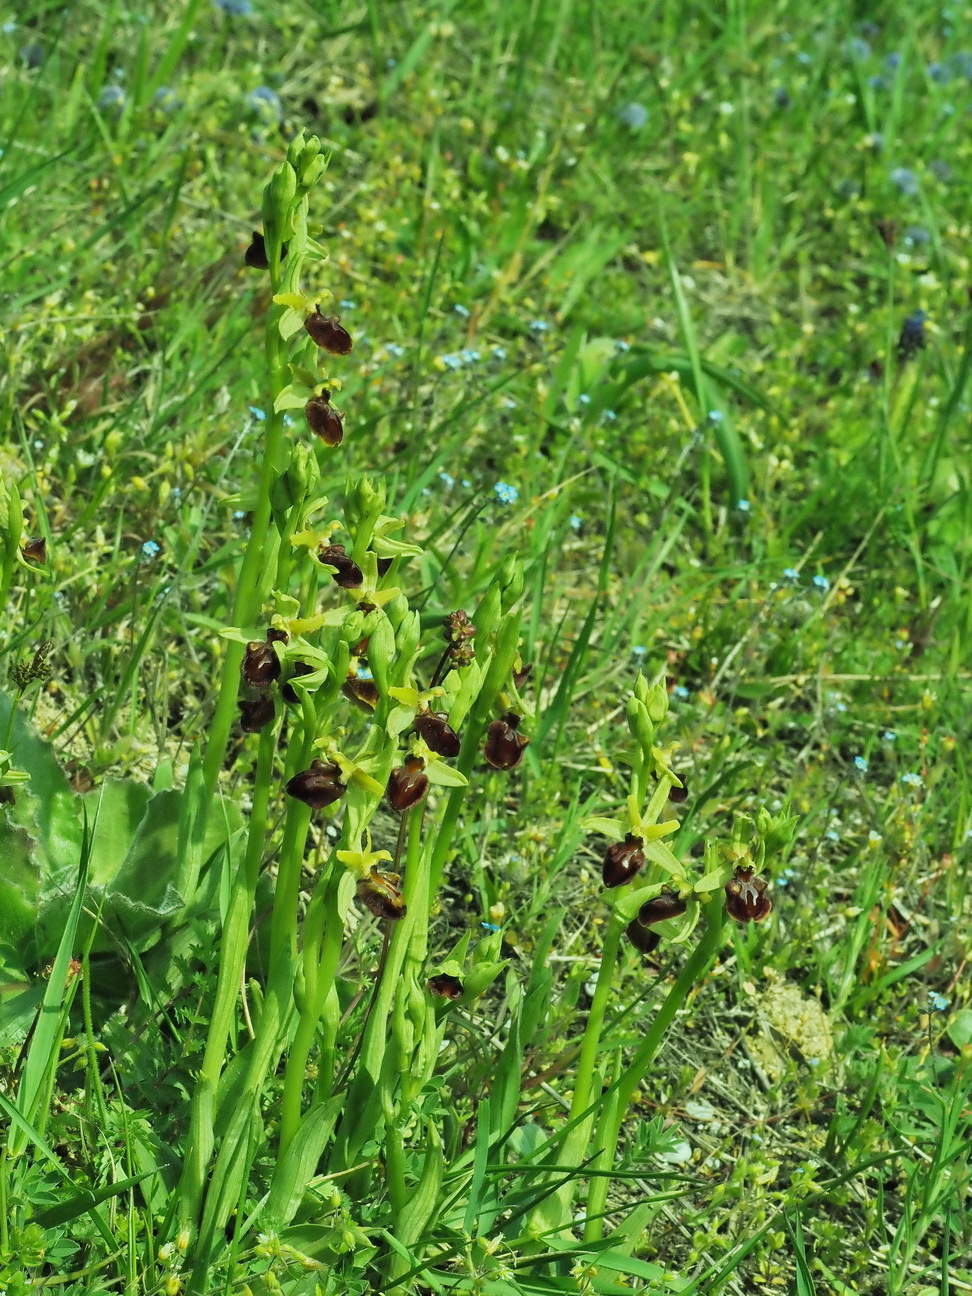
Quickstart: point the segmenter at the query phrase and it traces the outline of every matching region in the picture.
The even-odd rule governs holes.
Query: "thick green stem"
[[[596,986],[583,1037],[568,1122],[576,1120],[593,1102],[598,1052],[607,1008],[613,988],[620,941],[625,923],[613,912],[604,940]],[[567,1222],[576,1189],[576,1181],[572,1180],[545,1200],[534,1214],[532,1225],[541,1232]],[[557,1160],[559,1168],[580,1166],[590,1143],[596,1117],[593,1111],[584,1119],[580,1120],[568,1134]]]
[[[677,1013],[694,987],[700,983],[717,956],[723,942],[725,915],[723,894],[715,892],[703,909],[705,928],[702,936],[656,1014],[646,1035],[630,1064],[625,1070],[604,1108],[596,1142],[601,1147],[593,1169],[604,1172],[591,1179],[587,1203],[588,1222],[585,1226],[584,1241],[598,1240],[603,1234],[603,1218],[592,1218],[604,1214],[610,1182],[607,1173],[613,1167],[620,1128],[633,1095],[646,1076]]]
[[[390,1019],[395,997],[402,983],[402,972],[411,943],[416,922],[427,922],[427,902],[422,906],[423,885],[428,888],[428,878],[421,875],[423,863],[421,847],[422,815],[411,815],[409,826],[408,845],[402,892],[406,905],[406,916],[395,925],[378,989],[364,1032],[360,1055],[354,1077],[350,1084],[342,1131],[341,1150],[337,1170],[352,1166],[363,1143],[367,1140],[383,1101],[383,1062],[388,1040]]]
[[[276,738],[275,728],[269,725],[261,734],[246,852],[235,877],[220,946],[220,959],[216,993],[203,1061],[194,1098],[180,1195],[183,1218],[194,1219],[198,1217],[210,1157],[212,1152],[216,1089],[223,1066],[245,964],[249,929],[266,832],[270,785]]]
[[[284,1156],[299,1126],[304,1082],[307,1062],[324,1009],[332,990],[341,950],[343,927],[337,904],[338,887],[344,870],[338,866],[332,869],[319,904],[312,906],[304,925],[304,1000],[295,1036],[290,1048],[286,1067],[281,1110],[279,1158]]]

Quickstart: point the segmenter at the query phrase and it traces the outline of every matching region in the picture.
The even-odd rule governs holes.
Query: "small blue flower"
[[[630,351],[630,343],[622,339],[617,339],[614,343],[614,349],[616,354],[623,354]]]
[[[445,367],[451,370],[457,370],[463,367],[463,362],[461,356],[455,353],[448,353],[437,357]]]
[[[942,83],[947,82],[951,76],[951,72],[948,66],[938,62],[932,62],[928,67],[928,71],[930,78],[934,81]]]
[[[501,346],[495,346],[492,350],[492,354],[493,358],[499,361],[504,361],[507,357],[507,352],[505,348]]]
[[[528,327],[530,331],[536,334],[542,334],[548,332],[550,327],[548,323],[540,319],[535,319],[529,323]]]
[[[867,41],[859,37],[852,37],[847,44],[847,51],[851,58],[860,60],[869,58],[871,54],[871,47]]]
[[[356,303],[350,299],[341,299],[339,302],[340,309],[344,311],[352,311],[356,309]]]
[[[859,755],[854,758],[854,765],[857,770],[862,773],[866,773],[868,769],[868,761],[862,756]]]
[[[126,98],[125,93],[121,86],[114,84],[104,86],[98,95],[97,107],[103,111],[109,111],[120,112],[124,106]]]
[[[471,480],[463,478],[461,482],[462,487],[467,489],[471,488]]]
[[[394,343],[386,343],[386,350],[392,357],[399,358],[404,355],[404,348],[398,344]]]
[[[797,54],[797,61],[803,66],[809,66],[812,61],[810,54],[804,51],[802,51]]]
[[[250,16],[253,12],[253,8],[251,0],[214,0],[215,5],[226,13],[237,16]]]
[[[636,645],[631,648],[631,653],[638,661],[642,661],[647,655],[648,650],[644,645]]]
[[[494,492],[502,504],[510,505],[514,504],[518,500],[519,494],[518,489],[514,486],[499,480],[494,486]]]
[[[679,684],[674,687],[673,692],[674,696],[681,700],[687,700],[690,696],[690,692],[688,688],[683,685]]]
[[[911,225],[906,228],[904,234],[904,241],[913,246],[923,245],[929,243],[931,238],[930,232],[926,228],[916,225]]]
[[[938,180],[946,183],[952,179],[954,173],[950,165],[946,162],[937,158],[929,164],[929,168]]]
[[[889,178],[892,184],[896,186],[903,194],[914,195],[918,193],[919,189],[918,179],[913,170],[903,167],[897,167],[890,172]]]
[[[29,42],[20,48],[18,55],[20,59],[28,68],[35,69],[42,65],[46,57],[46,52],[43,46],[33,42]]]
[[[232,517],[233,520],[238,522],[244,520],[246,516],[245,511],[241,510],[237,510],[233,512]]]
[[[248,109],[268,121],[281,120],[283,116],[283,108],[280,98],[273,89],[265,85],[261,85],[248,93],[245,100],[245,104]]]
[[[161,547],[155,540],[148,540],[142,544],[141,549],[142,554],[147,558],[151,559],[156,557],[161,551]]]
[[[736,506],[737,511],[746,514],[751,513],[751,502],[747,499],[741,499],[737,501]]]
[[[724,420],[724,415],[719,409],[712,409],[707,413],[707,418],[710,423],[714,425],[720,425]]]
[[[468,348],[460,351],[460,356],[464,364],[472,364],[478,362],[481,357],[480,352],[473,348]]]
[[[648,111],[642,104],[635,102],[629,102],[618,110],[619,119],[632,130],[637,131],[643,128],[649,117]]]
[[[443,483],[446,489],[452,489],[456,483],[456,479],[448,473],[444,471],[440,471],[438,475],[440,479]]]
[[[907,786],[915,788],[919,788],[923,786],[923,780],[919,774],[912,772],[908,772],[901,775],[901,782]]]
[[[16,29],[17,23],[11,20],[5,21],[0,29],[6,35],[12,34]]]
[[[457,303],[453,307],[453,311],[463,319],[468,319],[470,316],[470,311],[466,306]]]
[[[783,576],[786,581],[794,583],[799,582],[800,578],[800,573],[794,568],[788,567],[783,569]]]
[[[262,409],[254,406],[247,406],[252,417],[258,421],[265,421],[266,415]]]
[[[482,921],[480,926],[489,932],[494,933],[500,931],[500,927],[490,922]]]
[[[591,398],[589,394],[585,393],[578,394],[577,400],[579,405],[587,406],[591,404]]]
[[[929,1009],[933,1012],[944,1012],[949,1006],[950,1000],[938,992],[929,990],[927,995]]]
[[[902,360],[906,360],[915,354],[926,346],[925,325],[928,319],[927,313],[922,310],[915,310],[903,322],[897,343],[898,355]]]
[[[828,579],[821,574],[814,575],[812,583],[818,589],[825,592],[830,589],[830,583]]]
[[[571,515],[568,521],[568,524],[573,531],[578,532],[582,529],[582,519],[577,515]]]
[[[882,735],[882,740],[885,742],[892,743],[896,741],[897,735],[895,731],[891,730],[886,730]]]
[[[836,842],[840,841],[840,833],[834,829],[829,829],[826,834],[827,839]]]
[[[182,106],[182,102],[178,97],[174,89],[167,86],[161,86],[156,91],[154,97],[154,102],[161,111],[168,113],[172,113]]]
[[[514,410],[517,406],[516,402],[513,398],[507,397],[502,400],[502,407],[508,410]]]
[[[900,65],[902,56],[899,52],[893,52],[888,54],[885,60],[885,63],[888,69],[893,72],[897,70]]]

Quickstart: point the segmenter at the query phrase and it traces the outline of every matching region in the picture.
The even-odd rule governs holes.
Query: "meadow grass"
[[[943,1295],[971,1290],[969,892],[972,813],[967,765],[972,538],[969,444],[972,10],[917,2],[898,13],[835,4],[497,0],[342,4],[311,0],[50,5],[28,0],[0,24],[0,225],[5,288],[0,459],[0,1290],[151,1293],[741,1293]],[[737,923],[722,888],[748,860],[769,881],[766,921]],[[663,883],[686,903],[647,953],[631,944],[629,922]],[[604,851],[636,828],[649,860],[631,886],[601,887]],[[319,370],[303,321],[318,300],[354,337]],[[417,706],[452,718],[462,749],[445,761],[408,735]],[[312,436],[302,406],[323,386],[345,418],[339,446]],[[434,783],[419,807],[392,777],[412,743]],[[314,555],[340,537],[364,582],[348,594]],[[270,686],[239,682],[272,621],[290,637],[270,651]],[[331,769],[317,809],[286,792],[318,756]],[[472,617],[472,666],[442,621],[460,608]],[[510,769],[482,759],[518,746],[502,721],[512,711],[528,744]],[[236,695],[274,718],[241,732]],[[267,268],[243,265],[254,230],[266,234]]]

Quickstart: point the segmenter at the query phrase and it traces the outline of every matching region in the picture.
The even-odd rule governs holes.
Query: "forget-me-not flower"
[[[889,177],[892,183],[903,193],[909,195],[914,195],[918,193],[919,189],[918,179],[914,171],[905,167],[897,167],[892,170]]]
[[[512,505],[518,500],[519,494],[518,489],[514,486],[500,480],[494,486],[494,492],[503,504]]]

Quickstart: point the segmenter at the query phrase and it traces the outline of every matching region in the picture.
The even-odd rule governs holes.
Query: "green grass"
[[[967,765],[972,539],[968,428],[972,13],[919,1],[898,14],[839,5],[444,0],[432,5],[283,0],[234,16],[205,1],[131,5],[26,1],[0,33],[0,258],[4,280],[0,394],[0,783],[10,789],[0,810],[0,1286],[6,1291],[336,1293],[846,1293],[939,1296],[969,1290],[971,798]],[[468,789],[433,788],[426,825],[370,806],[372,845],[403,860],[409,925],[384,924],[353,899],[331,854],[354,845],[351,810],[306,811],[280,790],[310,759],[318,726],[386,777],[393,755],[331,680],[285,716],[282,741],[220,728],[236,711],[233,627],[263,637],[272,585],[312,610],[335,607],[334,586],[287,533],[341,518],[347,480],[384,479],[396,537],[421,548],[392,569],[422,632],[413,678],[407,668],[401,605],[373,629],[368,667],[429,689],[448,611],[476,613],[478,660],[506,661],[460,725]],[[625,718],[639,673],[666,681],[670,706],[657,734],[689,792],[668,845],[699,876],[739,816],[793,809],[797,836],[766,868],[774,910],[760,925],[712,922],[644,957],[625,941],[599,880],[606,841],[584,822],[623,813],[630,767],[647,800],[649,758]],[[272,415],[286,373],[267,273],[242,266],[266,184],[298,129],[321,138],[330,163],[309,197],[309,230],[329,259],[306,266],[303,286],[354,333],[354,352],[327,364],[347,435],[337,451],[312,443],[300,408]],[[477,756],[484,727],[514,704],[531,744],[515,771],[493,771]],[[458,1005],[425,994],[426,977],[457,968],[468,990]],[[345,670],[353,644],[328,627],[307,634]],[[310,479],[275,479],[296,444],[310,450]],[[898,352],[905,318],[926,311],[924,348]],[[47,564],[19,561],[27,536],[47,539]],[[270,530],[239,573],[263,508]],[[533,673],[512,693],[515,656]]]

